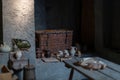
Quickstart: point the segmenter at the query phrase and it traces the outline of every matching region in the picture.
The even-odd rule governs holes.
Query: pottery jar
[[[74,47],[72,46],[70,50],[71,57],[72,56],[74,56],[76,52],[76,47]]]
[[[67,57],[69,56],[69,51],[68,50],[64,50],[64,54],[66,58]]]
[[[15,55],[17,60],[20,60],[22,56],[22,51],[21,50],[17,50]]]

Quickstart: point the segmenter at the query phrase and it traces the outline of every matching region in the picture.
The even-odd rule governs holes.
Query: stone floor
[[[36,80],[68,80],[70,71],[70,69],[66,68],[64,63],[63,62],[59,62],[47,63],[43,62],[41,59],[37,59],[36,73],[37,77],[36,75]],[[88,80],[85,78],[86,77],[76,71],[75,72],[73,76],[73,80]],[[90,54],[84,54],[83,56],[82,54],[82,58],[84,55],[84,57],[91,56],[93,55]]]
[[[36,80],[68,80],[70,71],[70,69],[66,68],[63,62],[51,63],[45,63],[40,60],[39,62],[41,62],[37,64],[37,68],[36,73],[37,73]],[[75,70],[75,75],[73,76],[73,80],[78,80],[86,78],[85,77],[77,72]]]

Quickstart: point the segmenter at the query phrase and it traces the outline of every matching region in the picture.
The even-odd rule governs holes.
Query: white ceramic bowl
[[[11,50],[11,49],[8,45],[7,47],[3,46],[1,48],[0,46],[0,51],[3,52],[10,52]]]

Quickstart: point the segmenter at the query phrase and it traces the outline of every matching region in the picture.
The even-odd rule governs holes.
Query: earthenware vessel
[[[51,57],[51,53],[50,50],[44,50],[44,56],[47,58]]]
[[[64,56],[67,57],[69,56],[69,51],[68,50],[64,50]]]
[[[63,51],[58,51],[58,55],[59,57],[63,57],[64,54]]]
[[[21,59],[22,55],[22,51],[21,50],[17,50],[15,54],[16,59],[19,60]]]
[[[76,52],[76,47],[72,46],[70,50],[70,52],[71,56],[74,56]]]
[[[11,51],[11,47],[4,43],[5,44],[1,44],[0,47],[0,51],[3,52],[10,52]]]

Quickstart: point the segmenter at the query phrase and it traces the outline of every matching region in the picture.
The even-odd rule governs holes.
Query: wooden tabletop
[[[88,69],[86,69],[81,66],[77,66],[72,63],[79,61],[77,60],[80,60],[80,58],[76,58],[78,59],[74,58],[70,60],[65,60],[63,61],[66,65],[75,70],[79,72],[87,77],[91,80],[120,80],[120,65],[114,63],[102,58],[98,57],[95,58],[98,59],[102,61],[107,64],[107,67],[105,69],[99,70],[92,70],[92,71]],[[71,78],[70,80],[72,80]]]

